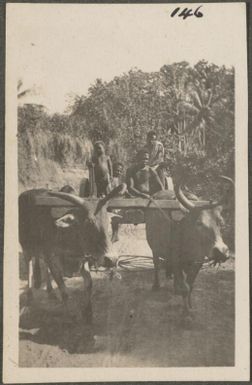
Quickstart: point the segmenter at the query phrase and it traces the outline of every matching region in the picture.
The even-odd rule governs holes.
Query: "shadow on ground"
[[[184,328],[181,322],[182,302],[180,297],[174,296],[172,281],[167,281],[163,272],[161,289],[157,292],[152,292],[152,271],[140,272],[123,272],[120,280],[115,278],[111,281],[103,273],[93,274],[93,326],[88,325],[81,319],[80,305],[85,299],[82,286],[82,279],[78,277],[67,279],[66,282],[70,296],[67,311],[58,300],[48,300],[46,290],[34,290],[34,301],[29,312],[23,311],[20,317],[20,366],[83,367],[135,367],[152,366],[157,367],[186,366],[234,366],[234,275],[233,266],[217,270],[212,268],[202,270],[197,278],[193,294],[194,320],[190,329]],[[20,308],[24,309],[25,296],[23,292],[20,299]]]

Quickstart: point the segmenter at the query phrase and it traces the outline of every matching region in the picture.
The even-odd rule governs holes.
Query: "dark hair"
[[[139,150],[137,154],[136,155],[136,159],[139,160],[144,154],[148,154],[149,156],[149,151],[147,149],[143,148],[144,149]]]
[[[156,132],[152,130],[153,131],[149,131],[147,135],[147,139],[148,139],[153,136],[155,136],[153,135],[157,136],[157,133]]]
[[[58,191],[72,194],[76,194],[76,193],[73,187],[69,185],[66,185],[64,186]]]
[[[98,145],[102,145],[105,149],[105,145],[103,141],[99,140],[100,141],[96,141],[94,144],[94,147]]]
[[[119,166],[121,166],[123,169],[124,167],[123,163],[119,162],[115,162],[113,165],[113,168],[115,168]]]

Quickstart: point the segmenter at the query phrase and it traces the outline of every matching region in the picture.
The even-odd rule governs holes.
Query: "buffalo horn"
[[[182,204],[182,206],[189,210],[189,211],[195,208],[196,207],[193,202],[188,199],[184,194],[181,189],[181,185],[180,184],[176,186],[175,187],[175,192],[177,200]]]
[[[218,178],[225,181],[231,183],[229,184],[233,184],[231,185],[234,186],[234,182],[231,178],[226,176],[221,175],[219,176],[218,177]]]
[[[188,199],[187,198],[182,191],[180,185],[178,185],[177,188],[175,186],[175,190],[176,196],[178,200],[186,209],[191,210],[195,208],[196,206]],[[197,208],[201,210],[206,209],[211,209],[224,203],[225,197],[223,197],[220,201],[210,202],[208,204],[200,206],[197,205]],[[221,175],[217,177],[224,181],[230,183],[233,187],[234,185],[234,183],[232,179],[228,177]]]
[[[49,191],[48,193],[52,196],[54,196],[70,202],[77,206],[81,207],[89,211],[89,206],[88,208],[87,202],[84,201],[86,200],[80,197],[69,193],[59,192],[55,192]]]
[[[208,205],[201,206],[198,208],[203,209],[209,209],[213,208],[217,206],[223,205],[225,202],[226,195],[224,195],[219,201],[211,202],[210,201]],[[221,175],[220,176],[219,174],[218,179],[225,181],[223,182],[228,182],[233,188],[234,186],[234,181],[229,177]]]

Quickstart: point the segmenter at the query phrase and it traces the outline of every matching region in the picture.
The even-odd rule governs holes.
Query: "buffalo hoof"
[[[82,318],[85,324],[90,325],[92,325],[93,319],[92,307],[91,304],[89,305],[83,309],[82,308],[81,315],[82,313]]]
[[[172,279],[173,277],[173,272],[171,267],[167,267],[165,271],[166,278],[168,279]]]
[[[90,335],[91,336],[84,336],[86,335],[82,336],[82,340],[81,341],[78,345],[76,349],[76,353],[80,354],[84,354],[93,353],[96,351],[95,344],[95,340],[94,336]]]
[[[28,289],[27,293],[26,302],[26,306],[28,307],[32,304],[33,300],[33,294],[31,289]]]
[[[173,279],[173,274],[169,272],[166,272],[166,277],[169,281],[169,279]]]
[[[155,291],[161,290],[160,289],[160,284],[158,283],[154,283],[152,286],[152,290]]]
[[[58,299],[56,295],[53,291],[49,292],[48,293],[48,298],[51,300],[58,300]]]
[[[185,329],[191,329],[193,326],[195,316],[194,316],[193,312],[187,309],[185,310],[183,310],[181,317],[181,326]]]
[[[119,241],[119,237],[112,237],[111,242],[114,243]]]
[[[68,299],[68,294],[64,292],[62,294],[61,292],[62,302],[65,306],[66,307],[67,307]]]
[[[193,325],[193,318],[192,316],[188,314],[187,316],[183,317],[182,324],[183,328],[191,330],[189,329],[192,329]]]

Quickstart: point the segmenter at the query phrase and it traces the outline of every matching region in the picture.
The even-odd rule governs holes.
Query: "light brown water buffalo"
[[[191,293],[195,279],[203,263],[208,259],[217,262],[225,262],[229,256],[229,249],[222,239],[221,228],[223,224],[222,209],[222,201],[199,206],[187,198],[182,191],[180,186],[177,186],[174,193],[170,191],[161,191],[154,195],[158,206],[158,199],[173,199],[177,198],[182,206],[182,211],[180,213],[180,218],[174,216],[169,210],[156,210],[150,209],[146,211],[146,233],[148,243],[152,250],[155,270],[153,289],[159,289],[159,261],[161,257],[166,260],[168,273],[174,275],[174,283],[175,293],[182,295],[184,302],[184,311],[188,316],[191,305]],[[232,182],[230,178],[223,177],[228,183]]]

